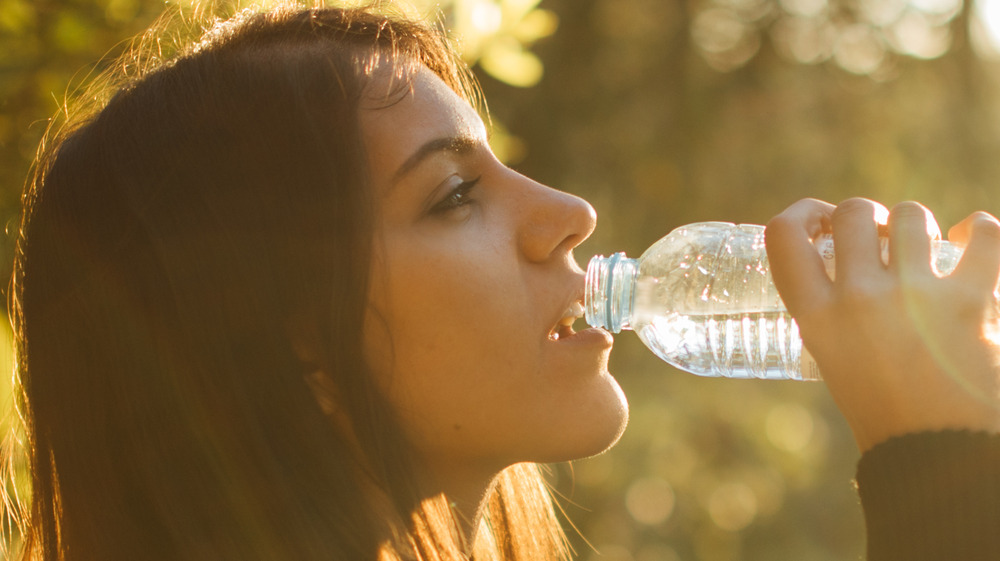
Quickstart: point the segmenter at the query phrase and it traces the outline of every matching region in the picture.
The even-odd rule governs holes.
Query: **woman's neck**
[[[421,488],[427,491],[426,496],[443,502],[449,509],[455,524],[460,546],[467,555],[471,556],[472,548],[476,541],[479,528],[487,509],[489,499],[498,472],[485,470],[477,471],[461,467],[455,469],[453,465],[448,471],[433,470],[432,474],[420,479]]]

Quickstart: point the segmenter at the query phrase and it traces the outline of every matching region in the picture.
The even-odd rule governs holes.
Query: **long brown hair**
[[[113,85],[110,99],[70,116],[47,136],[26,190],[15,268],[12,313],[32,488],[31,503],[23,529],[25,558],[51,561],[163,559],[293,559],[456,558],[462,553],[445,500],[421,497],[412,479],[410,454],[395,417],[376,389],[360,353],[374,215],[358,121],[358,105],[376,66],[387,64],[403,82],[420,64],[428,67],[468,100],[477,101],[475,83],[440,33],[432,27],[366,9],[288,8],[237,14],[173,57],[130,53],[104,81]],[[518,464],[499,476],[477,552],[505,559],[566,557],[565,542],[536,466]],[[347,436],[323,409],[310,381],[318,370],[335,389],[351,434]],[[290,332],[307,324],[322,342],[324,356],[305,362]],[[92,88],[81,103],[96,98]]]

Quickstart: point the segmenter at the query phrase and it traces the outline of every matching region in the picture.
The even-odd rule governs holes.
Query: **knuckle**
[[[828,323],[828,319],[832,313],[836,311],[836,307],[830,303],[809,302],[801,304],[796,311],[795,316],[800,323],[811,324],[823,324]]]
[[[929,214],[928,209],[918,202],[912,201],[905,201],[897,204],[893,207],[890,213],[890,218],[905,219],[914,219],[912,218],[926,219]]]
[[[939,279],[935,277],[924,279],[914,279],[907,277],[900,278],[900,291],[903,296],[905,301],[922,303],[932,301],[941,289]]]
[[[974,220],[983,219],[990,220],[996,222],[998,221],[997,217],[985,211],[979,210],[972,213],[971,216]]]
[[[995,241],[1000,241],[1000,222],[995,218],[988,214],[984,213],[977,213],[971,224],[972,236],[983,237]]]
[[[960,284],[955,291],[949,303],[955,310],[968,312],[973,310],[980,311],[987,303],[991,302],[992,293],[964,284]]]
[[[844,282],[836,284],[839,288],[839,304],[846,312],[856,314],[875,309],[877,304],[886,302],[892,296],[882,285],[869,282]]]
[[[774,217],[768,222],[768,226],[774,225],[777,228],[793,228],[802,225],[804,221],[817,216],[821,216],[831,205],[817,199],[811,198],[805,198],[799,200],[792,204],[779,214]]]
[[[795,306],[789,306],[789,311],[799,328],[800,332],[808,332],[812,330],[821,330],[830,325],[830,319],[836,312],[836,308],[830,305],[826,305],[816,302],[802,302]]]
[[[929,323],[940,323],[942,318],[946,318],[949,325],[956,329],[963,325],[976,324],[984,319],[993,299],[986,293],[968,286],[958,286],[949,291],[949,297],[945,307],[940,304],[934,305],[933,295],[922,294],[918,296],[909,298],[907,302],[910,307],[910,316],[915,318],[922,317]]]
[[[790,208],[806,210],[810,211],[817,210],[821,211],[833,207],[829,203],[812,197],[808,197],[796,201]]]
[[[868,199],[856,197],[845,200],[836,206],[833,212],[834,219],[849,216],[854,216],[859,214],[870,215],[874,215],[876,208],[876,203]]]
[[[781,237],[786,235],[796,229],[799,221],[790,216],[786,213],[782,213],[769,220],[765,226],[765,239]]]

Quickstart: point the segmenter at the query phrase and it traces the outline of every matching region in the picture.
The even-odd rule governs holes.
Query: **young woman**
[[[498,162],[490,152],[469,76],[442,38],[427,26],[362,10],[276,9],[224,21],[179,55],[113,84],[113,96],[94,110],[76,115],[46,143],[27,193],[17,257],[13,311],[33,488],[24,534],[25,558],[50,560],[217,559],[557,559],[569,556],[536,462],[555,462],[597,454],[614,444],[627,423],[627,402],[606,367],[612,339],[602,330],[573,330],[584,280],[571,251],[592,232],[596,214],[586,202],[521,176]],[[871,266],[876,221],[872,203],[853,201],[834,210],[806,200],[775,220],[769,230],[776,276],[864,450],[893,436],[951,428],[995,430],[996,409],[970,407],[970,392],[952,390],[959,373],[984,387],[995,375],[996,346],[980,334],[997,280],[1000,225],[978,214],[957,230],[970,246],[960,271],[945,279],[930,278],[920,265],[931,217],[897,210],[890,225],[893,246],[910,248],[887,269]],[[832,221],[838,245],[838,282],[820,278],[808,238]],[[871,530],[895,552],[898,503],[889,495],[870,504],[884,505],[888,522]],[[863,320],[901,328],[892,345],[874,344],[852,328]],[[946,434],[963,451],[994,450],[993,440]],[[924,309],[949,329],[926,334],[910,316]],[[840,364],[844,348],[873,353],[872,365]],[[904,464],[892,454],[875,455],[870,464],[889,473]],[[923,390],[894,382],[917,367]],[[951,485],[956,504],[972,506],[973,495]],[[897,488],[877,481],[875,491]]]
[[[96,113],[78,116],[49,143],[27,196],[15,284],[20,376],[30,441],[33,499],[25,540],[30,553],[43,559],[373,559],[379,556],[455,559],[475,550],[514,560],[565,556],[565,543],[534,461],[551,462],[595,454],[611,446],[625,426],[626,402],[605,367],[612,340],[600,330],[569,336],[584,283],[570,252],[594,227],[594,211],[585,202],[518,176],[490,153],[468,74],[441,37],[427,27],[361,11],[292,9],[237,16],[177,57],[116,85],[113,97]]]

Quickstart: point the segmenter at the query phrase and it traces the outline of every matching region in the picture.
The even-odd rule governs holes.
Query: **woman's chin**
[[[619,441],[627,426],[629,418],[629,409],[627,401],[620,388],[614,383],[614,393],[606,402],[587,410],[584,414],[573,420],[573,426],[564,430],[558,437],[559,443],[552,447],[552,456],[535,460],[542,463],[552,463],[582,459],[598,455],[609,450]]]
[[[598,455],[612,448],[621,438],[627,426],[629,419],[629,405],[624,395],[618,387],[619,398],[616,407],[609,409],[607,416],[599,427],[595,427],[594,444],[591,449],[580,455],[578,459]]]

